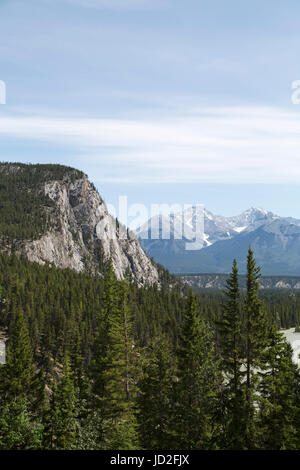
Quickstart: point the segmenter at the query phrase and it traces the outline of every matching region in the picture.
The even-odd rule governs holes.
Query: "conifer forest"
[[[280,332],[280,328],[295,326],[294,297],[282,296],[278,310],[267,295],[261,296],[259,290],[259,268],[256,264],[253,252],[249,249],[247,261],[247,288],[241,292],[238,282],[238,268],[235,260],[224,292],[220,295],[195,293],[178,283],[172,287],[173,276],[162,270],[160,287],[137,287],[130,276],[121,282],[117,280],[109,260],[105,267],[105,276],[101,278],[32,262],[14,255],[0,254],[0,326],[3,338],[7,340],[6,364],[0,364],[0,449],[84,449],[110,450],[119,449],[180,449],[197,450],[300,449],[300,372],[292,357],[292,348]]]

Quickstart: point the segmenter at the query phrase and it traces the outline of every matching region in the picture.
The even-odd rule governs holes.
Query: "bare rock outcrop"
[[[61,268],[69,268],[78,271],[86,271],[94,274],[100,273],[104,262],[111,258],[116,275],[118,279],[123,279],[127,273],[131,273],[139,285],[152,285],[159,282],[159,277],[157,269],[142,249],[136,236],[118,223],[108,212],[106,205],[94,187],[84,174],[81,178],[71,178],[66,177],[60,181],[49,181],[44,184],[41,190],[54,202],[53,209],[49,214],[51,222],[51,228],[38,239],[23,242],[18,252],[26,257],[31,261],[35,261],[39,263],[49,263]]]

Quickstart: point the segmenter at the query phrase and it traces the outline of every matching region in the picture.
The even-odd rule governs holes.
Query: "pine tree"
[[[42,439],[43,427],[40,420],[34,420],[33,416],[28,410],[28,400],[24,397],[19,397],[16,399],[0,403],[0,450],[36,450],[42,448]]]
[[[31,411],[33,402],[33,386],[34,376],[33,357],[29,337],[28,330],[22,309],[18,309],[11,327],[11,339],[10,337],[7,353],[7,363],[1,367],[0,412],[0,449],[35,449],[40,447],[41,443],[42,426],[38,419],[35,420]]]
[[[112,261],[109,260],[105,277],[104,283],[102,304],[101,315],[99,315],[97,325],[97,332],[93,347],[93,360],[90,368],[93,380],[93,392],[96,398],[103,396],[105,384],[103,379],[105,370],[109,367],[107,349],[109,346],[109,332],[111,319],[120,315],[120,292],[117,280],[113,268]]]
[[[14,325],[12,328],[12,333],[8,343],[7,356],[7,363],[5,367],[4,388],[4,395],[7,400],[23,397],[30,398],[30,393],[32,384],[34,377],[33,356],[27,326],[22,309],[20,307],[16,313],[16,317],[14,320]]]
[[[46,389],[46,377],[45,368],[42,366],[36,375],[33,381],[32,386],[33,395],[32,406],[34,416],[42,421],[46,412],[48,408],[48,399]]]
[[[62,377],[58,383],[54,385],[54,387],[50,402],[50,406],[46,420],[48,426],[46,426],[47,430],[45,434],[45,444],[46,448],[55,449],[66,450],[75,449],[77,428],[76,413],[77,403],[70,364],[68,356],[66,355],[62,372]]]
[[[296,430],[297,430],[296,447],[299,451],[300,447],[300,435],[299,431],[300,427],[300,369],[298,365],[295,376],[296,389],[295,392],[295,411],[293,423]]]
[[[128,282],[117,283],[110,261],[105,281],[104,294],[104,309],[95,343],[92,371],[94,379],[94,392],[103,421],[100,436],[106,449],[136,449],[138,444],[136,416],[134,406],[136,395],[136,366],[137,354],[134,343],[132,330],[133,326],[130,312],[128,306]]]
[[[244,337],[245,359],[245,378],[246,412],[244,433],[246,446],[249,450],[256,447],[256,394],[259,378],[257,370],[263,367],[263,354],[268,344],[268,322],[262,302],[259,298],[258,292],[259,288],[260,269],[256,264],[253,252],[249,247],[247,259],[247,286],[245,302],[245,330]]]
[[[240,295],[238,281],[238,270],[236,261],[234,258],[232,271],[227,282],[225,293],[226,298],[226,302],[223,308],[221,321],[217,323],[220,340],[221,360],[221,366],[224,376],[224,381],[222,395],[222,417],[223,429],[221,441],[221,446],[230,449],[244,449],[243,428],[243,422],[245,410],[244,403],[244,397],[242,381],[243,376],[242,371],[243,356],[241,336],[241,329],[242,321],[241,316]]]
[[[270,336],[270,343],[264,354],[265,369],[261,374],[261,380],[259,385],[260,431],[260,445],[265,449],[273,450],[290,449],[297,449],[298,444],[297,439],[298,432],[295,418],[297,414],[297,396],[299,393],[300,384],[299,377],[299,370],[292,357],[293,352],[291,346],[287,343],[282,334],[277,331],[277,325],[274,324],[271,329]]]
[[[210,327],[206,321],[199,316],[198,307],[194,294],[190,292],[188,303],[184,318],[180,345],[177,352],[178,360],[178,380],[176,396],[177,409],[175,411],[175,421],[176,447],[182,449],[206,449],[212,445],[214,426],[214,416],[220,379],[213,335]]]
[[[173,387],[174,367],[171,349],[169,345],[165,339],[158,338],[148,347],[149,356],[145,361],[143,367],[143,376],[139,384],[140,392],[138,403],[139,407],[138,419],[142,445],[146,449],[169,449],[172,445],[172,420],[171,420],[173,404]]]

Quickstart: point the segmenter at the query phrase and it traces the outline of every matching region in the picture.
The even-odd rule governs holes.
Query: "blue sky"
[[[7,104],[0,106],[0,159],[5,161],[50,162],[75,166],[87,172],[107,202],[116,203],[118,195],[128,195],[130,203],[150,204],[154,203],[205,204],[208,210],[225,215],[234,215],[251,206],[260,206],[282,215],[300,217],[300,107],[291,103],[291,83],[300,78],[299,54],[300,46],[300,5],[298,0],[272,0],[242,2],[238,0],[209,0],[58,0],[0,0],[0,77],[7,85]]]

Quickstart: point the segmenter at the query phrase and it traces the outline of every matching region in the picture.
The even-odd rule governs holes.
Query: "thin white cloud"
[[[266,183],[298,183],[300,178],[300,108],[290,111],[275,108],[249,107],[223,108],[192,109],[189,114],[183,117],[155,118],[141,120],[119,119],[110,119],[56,118],[52,116],[1,115],[0,120],[0,136],[18,139],[27,139],[67,145],[76,150],[80,161],[80,154],[85,167],[93,167],[96,173],[95,178],[107,181],[173,182]]]

